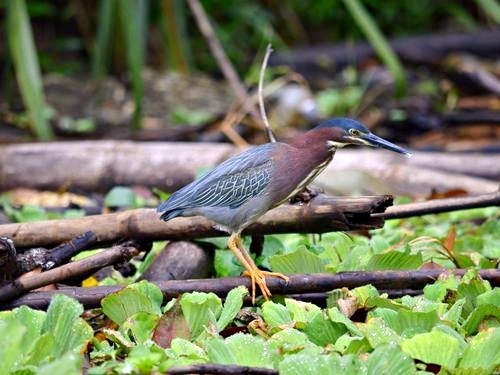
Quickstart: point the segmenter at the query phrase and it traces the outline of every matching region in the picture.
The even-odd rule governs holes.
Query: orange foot
[[[275,272],[263,271],[257,268],[253,268],[250,270],[245,270],[243,275],[250,277],[251,281],[252,289],[252,304],[255,304],[256,294],[256,284],[258,285],[264,298],[267,300],[269,300],[271,293],[267,286],[265,278],[268,276],[278,277],[288,282],[289,278],[285,275],[281,273]]]

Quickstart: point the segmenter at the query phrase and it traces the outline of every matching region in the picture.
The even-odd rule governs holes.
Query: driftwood
[[[368,284],[375,286],[379,290],[397,290],[404,289],[421,290],[426,285],[433,282],[444,273],[450,273],[461,277],[467,270],[458,270],[433,270],[399,271],[347,272],[332,274],[291,275],[288,283],[278,278],[270,277],[266,279],[267,284],[273,295],[290,295],[305,294],[313,292],[320,293],[343,287],[352,288]],[[78,300],[87,308],[100,307],[100,302],[105,296],[123,289],[123,286],[98,286],[93,288],[70,287],[63,287],[56,291],[32,292],[14,300],[0,305],[1,309],[11,309],[22,305],[26,305],[39,309],[46,309],[55,293],[65,294]],[[192,291],[211,292],[223,297],[232,289],[240,285],[250,286],[250,280],[246,277],[227,277],[229,278],[190,280],[173,280],[156,282],[167,300]],[[488,270],[479,270],[478,274],[484,279],[489,281],[494,286],[500,286],[500,270],[492,269]]]
[[[500,155],[494,154],[481,155],[477,154],[450,154],[414,153],[411,158],[404,158],[391,153],[369,150],[340,150],[335,157],[333,163],[322,172],[315,180],[314,184],[322,187],[326,193],[333,194],[338,184],[337,180],[347,172],[351,174],[355,171],[361,171],[367,175],[377,177],[371,184],[374,191],[369,194],[380,194],[383,190],[385,194],[419,196],[428,196],[434,191],[444,191],[456,189],[461,189],[471,194],[485,194],[498,190],[500,175],[500,161]],[[479,173],[486,175],[491,179],[477,177]],[[363,185],[369,185],[368,181]],[[376,182],[380,187],[375,186]]]
[[[66,263],[75,255],[81,251],[92,247],[96,240],[95,234],[91,232],[87,232],[79,236],[52,249],[47,249],[39,247],[31,248],[21,254],[18,254],[13,242],[9,237],[0,237],[0,286],[10,281],[23,274],[38,268],[44,271],[54,268]]]
[[[131,239],[139,241],[179,240],[227,235],[213,228],[214,223],[202,217],[177,218],[167,222],[160,221],[158,212],[152,209],[138,209],[112,214],[98,215],[66,220],[52,220],[24,223],[17,223],[0,225],[0,236],[12,238],[17,249],[33,247],[51,247],[67,241],[87,231],[95,232],[98,246],[114,243],[120,240]],[[344,231],[360,229],[371,229],[383,226],[383,218],[370,217],[371,213],[382,212],[392,204],[392,197],[387,195],[366,197],[330,197],[319,195],[307,204],[293,205],[286,204],[269,211],[255,223],[248,227],[244,234],[297,233],[321,233],[339,230]]]
[[[468,53],[487,58],[496,58],[500,50],[500,28],[491,28],[469,33],[463,33],[431,34],[393,39],[390,43],[392,47],[402,60],[411,63],[433,65],[448,54],[457,52]],[[309,79],[314,79],[315,76],[324,77],[325,71],[329,72],[336,71],[347,65],[356,64],[376,55],[370,43],[365,42],[351,43],[347,42],[343,44],[329,45],[320,45],[312,47],[297,48],[290,51],[277,53],[270,58],[270,65],[288,65]]]
[[[500,181],[500,164],[495,164],[500,162],[500,156],[496,154],[485,154],[468,152],[464,153],[449,153],[427,152],[415,152],[408,163],[411,166],[417,166],[423,168],[438,170],[457,174],[480,177],[481,178],[490,179],[497,182]]]
[[[88,257],[82,260],[69,263],[45,272],[34,275],[19,278],[0,287],[0,302],[4,302],[9,300],[29,291],[61,281],[75,276],[79,276],[86,273],[91,274],[103,267],[128,260],[132,257],[139,254],[140,250],[138,246],[130,242],[122,245],[116,246],[97,254]]]
[[[215,248],[207,249],[195,243],[186,241],[170,241],[165,246],[157,255],[151,264],[142,274],[140,278],[148,281],[167,280],[178,280],[208,278],[213,275]]]
[[[178,365],[168,368],[168,374],[172,375],[195,374],[227,375],[278,375],[279,373],[277,370],[266,368],[245,366],[216,364],[196,364],[192,365]]]
[[[20,187],[59,190],[62,186],[79,188],[89,192],[104,191],[116,185],[133,185],[142,184],[146,186],[157,187],[167,190],[175,190],[193,180],[199,169],[216,165],[230,156],[236,150],[231,145],[202,143],[155,143],[124,141],[85,141],[78,142],[31,143],[10,145],[0,145],[0,190]]]
[[[426,214],[448,212],[460,209],[500,206],[500,190],[484,195],[439,199],[390,207],[392,200],[392,196],[354,197],[331,197],[319,194],[307,204],[285,204],[268,212],[244,231],[245,235],[259,235],[283,233],[319,233],[377,228],[383,226],[384,219],[402,218]],[[87,216],[82,218],[65,220],[53,220],[0,225],[0,236],[11,238],[18,249],[34,247],[51,247],[72,239],[89,230],[96,235],[96,245],[104,245],[127,239],[142,241],[168,240],[182,240],[207,237],[222,236],[227,235],[215,229],[212,222],[202,217],[177,218],[167,222],[159,221],[159,214],[152,209],[137,209],[113,214]]]
[[[192,181],[200,169],[213,167],[241,150],[226,144],[194,143],[155,143],[123,141],[89,141],[82,142],[29,143],[25,144],[0,145],[0,191],[18,187],[57,190],[63,187],[88,191],[105,191],[116,185],[140,185],[172,191]],[[345,149],[337,152],[333,161],[318,178],[322,186],[335,188],[339,181],[338,173],[345,171],[361,171],[380,181],[386,189],[373,190],[370,183],[365,184],[367,194],[388,194],[427,195],[433,190],[442,190],[461,188],[472,194],[482,194],[496,190],[500,176],[500,155],[492,154],[485,155],[470,153],[460,154],[415,152],[410,159],[385,151]],[[45,172],[50,165],[50,173]],[[350,187],[348,194],[355,188]]]

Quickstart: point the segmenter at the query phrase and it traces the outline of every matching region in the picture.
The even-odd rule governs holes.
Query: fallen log
[[[214,228],[214,223],[202,217],[180,217],[167,222],[161,221],[158,213],[151,209],[136,209],[117,213],[82,217],[82,218],[6,224],[0,226],[0,235],[12,239],[18,251],[32,247],[52,247],[72,239],[84,232],[91,231],[97,236],[96,246],[103,246],[127,239],[141,241],[172,240],[183,240],[207,237],[225,236],[227,234]],[[380,228],[384,223],[383,218],[370,217],[372,213],[382,212],[393,203],[390,195],[358,197],[331,197],[319,195],[306,204],[286,204],[269,211],[242,233],[246,235],[255,233],[260,235],[282,233],[319,233]]]
[[[424,64],[432,66],[439,62],[439,60],[451,53],[457,52],[466,53],[488,58],[496,58],[500,50],[500,28],[490,28],[468,33],[449,33],[429,34],[407,37],[396,38],[390,41],[391,46],[402,60],[414,64]],[[272,66],[285,65],[290,66],[310,80],[314,81],[316,77],[324,79],[325,72],[330,73],[338,71],[347,65],[357,64],[376,55],[372,46],[367,42],[346,42],[339,44],[324,44],[310,47],[296,48],[290,51],[280,52],[271,55],[269,63]]]
[[[4,191],[17,187],[55,190],[66,189],[93,192],[104,192],[117,185],[139,185],[172,191],[192,181],[201,170],[213,167],[242,150],[227,144],[199,143],[179,143],[116,141],[85,141],[81,142],[59,142],[0,145],[0,190]],[[347,149],[337,151],[333,161],[317,179],[324,185],[332,185],[334,189],[343,180],[335,177],[337,173],[345,171],[353,172],[360,171],[367,174],[374,180],[382,182],[384,189],[375,190],[372,183],[363,184],[367,195],[385,194],[428,195],[431,190],[443,191],[452,188],[461,188],[474,195],[494,191],[500,177],[500,155],[471,153],[461,154],[415,152],[410,159],[377,150],[365,150]],[[350,195],[355,188],[350,186],[348,190]]]
[[[420,290],[426,285],[433,282],[444,273],[451,273],[457,276],[462,276],[468,271],[463,269],[449,270],[389,271],[357,272],[347,272],[332,274],[291,275],[288,283],[278,278],[271,277],[266,279],[267,285],[273,295],[286,295],[328,292],[334,289],[346,287],[350,289],[364,285],[371,284],[379,290],[399,290],[403,289]],[[54,294],[65,294],[78,300],[87,308],[95,308],[100,306],[100,302],[105,296],[123,289],[125,286],[99,286],[90,288],[74,287],[63,287],[56,291],[32,292],[14,300],[0,305],[0,309],[10,309],[24,305],[39,309],[46,309]],[[230,277],[217,279],[177,280],[159,281],[155,283],[162,291],[166,300],[177,297],[183,293],[188,293],[193,291],[206,292],[212,292],[223,297],[232,289],[240,285],[250,286],[250,280],[246,277]],[[479,275],[484,279],[490,282],[493,287],[500,286],[500,270],[494,269],[478,270]],[[247,304],[251,303],[249,298]]]

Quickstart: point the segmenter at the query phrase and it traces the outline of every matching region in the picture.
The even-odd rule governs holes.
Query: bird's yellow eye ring
[[[350,129],[349,130],[349,134],[352,136],[360,136],[361,134],[361,132],[359,130],[352,128]]]

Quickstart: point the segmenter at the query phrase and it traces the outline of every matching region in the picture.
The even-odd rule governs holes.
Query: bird
[[[249,149],[224,161],[209,172],[173,193],[169,198],[158,206],[157,212],[161,213],[160,219],[167,221],[177,217],[203,216],[214,222],[214,227],[229,234],[227,245],[244,268],[243,275],[251,278],[252,303],[256,304],[256,284],[267,301],[272,295],[266,283],[266,277],[278,277],[288,282],[289,278],[282,273],[260,270],[244,247],[241,238],[242,231],[269,210],[287,201],[305,188],[330,162],[338,149],[348,145],[357,145],[378,147],[409,156],[410,152],[374,134],[360,122],[351,118],[332,118],[321,122],[289,143],[279,142],[269,142]]]

